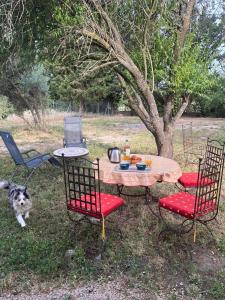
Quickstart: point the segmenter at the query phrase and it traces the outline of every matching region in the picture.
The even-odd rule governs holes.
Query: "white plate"
[[[61,157],[63,153],[65,157],[78,157],[83,156],[88,154],[89,152],[86,148],[76,147],[66,147],[68,148],[63,148],[55,150],[53,153],[55,156],[59,156]]]

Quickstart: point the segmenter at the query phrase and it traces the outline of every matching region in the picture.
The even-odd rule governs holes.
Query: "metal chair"
[[[16,165],[16,168],[12,175],[11,180],[12,180],[17,173],[20,166],[21,167],[25,167],[29,172],[28,176],[25,182],[25,184],[26,184],[34,173],[41,165],[47,161],[53,165],[57,166],[61,166],[61,163],[55,158],[49,154],[42,154],[38,152],[38,151],[34,149],[29,149],[31,150],[21,152],[17,146],[10,132],[2,131],[0,131],[0,137],[1,135],[3,141],[9,152]],[[33,153],[33,155],[30,154]]]
[[[223,156],[225,149],[225,143],[221,144],[219,141],[215,140],[211,140],[208,138],[207,140],[206,149],[205,153],[203,157],[203,161],[208,162],[206,161],[210,159],[213,157],[217,158],[221,158]],[[190,188],[197,188],[198,174],[197,172],[185,172],[181,174],[183,175],[178,179],[179,184],[186,190]]]
[[[200,158],[202,158],[205,152],[205,143],[206,139],[202,139],[198,137],[194,137],[193,135],[193,131],[192,122],[181,126],[183,127],[182,128],[183,146],[184,155],[185,159],[185,164],[191,163],[192,164],[198,164],[199,157]]]
[[[66,147],[81,147],[86,148],[86,140],[82,135],[82,126],[81,117],[77,116],[70,116],[64,118],[64,133],[63,146]]]
[[[224,154],[221,156],[211,156],[205,161],[199,159],[198,177],[197,182],[197,187],[196,194],[194,195],[187,192],[182,192],[165,197],[160,199],[159,204],[159,210],[161,218],[167,225],[166,230],[170,229],[174,230],[179,233],[186,233],[193,229],[194,225],[198,222],[204,225],[209,229],[207,225],[208,222],[216,218],[218,212],[222,180],[224,165]],[[166,210],[172,212],[185,218],[185,219],[178,227],[172,228],[166,223],[161,211]],[[196,238],[196,228],[195,226],[194,237],[194,242]]]
[[[124,200],[120,197],[115,195],[103,193],[100,192],[100,184],[99,159],[96,159],[96,162],[92,162],[84,158],[75,159],[67,159],[63,156],[64,179],[65,185],[65,189],[67,212],[70,219],[74,221],[72,216],[71,216],[70,212],[81,214],[83,215],[83,218],[78,221],[75,221],[75,223],[79,222],[82,220],[90,221],[90,217],[95,219],[96,223],[101,225],[101,237],[103,244],[101,255],[103,251],[105,243],[106,236],[105,231],[105,220],[110,214],[118,209],[125,204]]]

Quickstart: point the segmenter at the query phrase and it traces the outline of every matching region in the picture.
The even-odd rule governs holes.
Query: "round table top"
[[[88,154],[89,152],[86,148],[76,147],[67,147],[59,149],[58,149],[53,152],[54,155],[60,157],[62,157],[62,154],[64,154],[64,157],[80,157]]]
[[[122,170],[119,168],[119,164],[112,163],[106,158],[100,159],[100,178],[104,183],[113,184],[121,184],[125,186],[150,186],[154,184],[158,181],[162,181],[166,182],[175,183],[182,174],[181,168],[177,162],[173,160],[164,157],[149,155],[141,155],[137,154],[143,159],[141,160],[151,159],[152,163],[151,168],[149,168],[144,171],[140,171],[135,168],[135,165],[128,170]]]

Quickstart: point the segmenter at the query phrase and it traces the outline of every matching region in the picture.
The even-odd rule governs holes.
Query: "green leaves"
[[[209,70],[209,61],[205,61],[205,57],[202,57],[201,52],[199,45],[195,43],[193,36],[190,34],[186,41],[184,48],[182,50],[180,58],[176,64],[174,65],[172,81],[170,84],[171,88],[181,95],[186,91],[190,94],[198,94],[202,93],[213,85],[213,79],[212,75]]]
[[[0,95],[0,119],[4,119],[5,118],[10,114],[14,112],[14,110],[13,105],[9,102],[7,97],[5,96]]]

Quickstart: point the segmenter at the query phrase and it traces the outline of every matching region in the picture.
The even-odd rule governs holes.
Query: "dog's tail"
[[[10,185],[10,183],[11,182],[7,181],[3,180],[5,181],[0,181],[0,189],[9,189]]]

